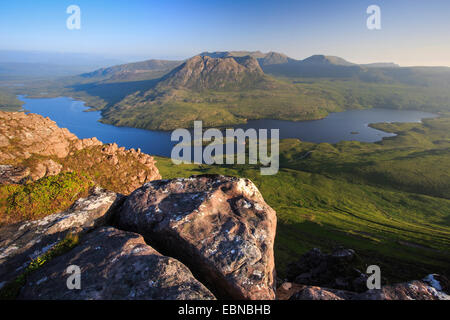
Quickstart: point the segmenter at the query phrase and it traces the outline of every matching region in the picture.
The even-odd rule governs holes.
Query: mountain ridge
[[[214,58],[207,56],[202,56],[198,55],[193,57],[174,69],[168,74],[162,78],[160,84],[170,86],[174,88],[205,89],[220,89],[226,87],[244,85],[244,81],[250,78],[255,81],[262,80],[264,76],[263,72],[255,58],[249,56],[241,57],[234,57]]]

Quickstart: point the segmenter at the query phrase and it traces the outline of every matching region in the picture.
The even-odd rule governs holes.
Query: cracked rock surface
[[[42,255],[60,241],[64,239],[68,233],[81,234],[100,226],[105,225],[111,217],[111,209],[120,198],[118,194],[98,188],[97,187],[89,197],[77,200],[71,208],[67,211],[50,215],[40,220],[32,221],[10,225],[0,228],[0,288],[7,282],[12,280],[24,270],[32,260]]]
[[[26,285],[22,290],[19,299],[58,299],[81,300],[102,299],[109,300],[113,299],[178,300],[211,300],[216,299],[207,288],[195,279],[189,269],[177,260],[162,255],[145,243],[143,237],[137,234],[123,231],[110,227],[102,227],[84,237],[79,245],[69,252],[50,261],[46,267],[33,273],[29,278]],[[66,282],[68,277],[66,270],[71,265],[80,266],[80,289],[68,289]]]
[[[274,299],[274,272],[275,274],[273,247],[276,230],[276,213],[265,201],[255,185],[248,179],[211,175],[207,175],[181,179],[152,181],[132,193],[123,204],[117,218],[119,228],[139,233],[144,236],[149,243],[163,253],[175,257],[184,263],[219,297],[238,299]]]

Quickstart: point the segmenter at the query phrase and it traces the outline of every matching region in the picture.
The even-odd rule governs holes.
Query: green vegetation
[[[426,119],[422,123],[391,123],[375,124],[370,126],[384,131],[396,133],[396,137],[386,138],[376,143],[363,143],[355,141],[346,141],[333,145],[325,143],[317,144],[301,142],[297,140],[284,140],[280,144],[282,167],[323,174],[330,177],[343,179],[351,183],[368,184],[386,189],[403,191],[450,199],[450,138],[449,134],[450,122],[450,117],[442,117],[435,119]]]
[[[102,112],[103,122],[119,126],[127,126],[155,130],[169,130],[181,127],[191,127],[194,120],[203,120],[205,126],[224,126],[243,123],[250,119],[309,120],[323,118],[330,112],[337,112],[349,109],[378,108],[410,109],[434,112],[450,112],[450,68],[440,68],[364,67],[349,63],[339,58],[316,56],[301,62],[276,53],[263,54],[259,52],[224,52],[208,54],[224,59],[233,55],[244,61],[242,55],[247,54],[258,59],[264,73],[255,72],[259,67],[248,68],[248,74],[229,72],[230,66],[217,71],[213,69],[204,75],[198,76],[196,72],[178,73],[170,69],[179,65],[181,61],[165,61],[153,60],[101,69],[84,75],[37,82],[27,82],[25,87],[9,89],[9,93],[28,94],[30,98],[68,96],[85,101],[87,105]],[[185,74],[191,74],[186,84]]]
[[[244,123],[249,119],[256,119],[271,118],[288,120],[310,120],[322,118],[332,111],[342,111],[337,104],[322,98],[315,90],[309,90],[302,93],[293,86],[282,84],[276,89],[269,91],[262,89],[256,89],[228,92],[230,91],[221,91],[205,90],[200,92],[178,89],[170,92],[170,97],[163,97],[151,102],[142,102],[142,97],[138,94],[131,95],[116,105],[103,112],[103,122],[121,126],[130,126],[148,129],[169,130],[181,127],[191,127],[194,120],[202,119],[204,126],[223,126],[240,123]],[[280,108],[273,108],[274,104]]]
[[[76,246],[79,242],[78,236],[70,233],[68,233],[64,239],[56,244],[45,253],[30,262],[26,269],[18,276],[12,281],[4,286],[0,289],[0,300],[12,300],[16,299],[22,287],[26,284],[28,276],[33,272],[37,270],[45,264],[54,258],[63,254],[69,251]]]
[[[17,99],[15,95],[11,93],[4,89],[0,89],[0,111],[19,111],[22,107],[23,102]]]
[[[88,191],[93,185],[91,181],[86,175],[73,172],[66,172],[55,176],[51,176],[43,178],[33,183],[22,185],[0,185],[0,225],[27,220],[33,220],[38,219],[50,214],[65,210],[72,205],[74,201],[83,196],[87,195]]]
[[[33,97],[69,96],[86,101],[86,104],[102,111],[103,121],[114,125],[165,130],[181,127],[191,127],[194,120],[204,120],[204,126],[225,126],[263,118],[294,120],[319,119],[330,113],[348,109],[379,108],[412,109],[439,113],[441,117],[418,124],[414,123],[373,124],[374,128],[394,133],[398,136],[376,143],[344,142],[336,144],[314,144],[291,139],[282,141],[280,147],[281,170],[276,176],[261,176],[258,166],[237,166],[173,165],[169,159],[157,157],[157,165],[163,178],[186,177],[193,174],[214,173],[245,177],[255,182],[268,204],[276,210],[278,215],[278,226],[275,251],[278,274],[283,277],[286,265],[314,246],[327,250],[339,244],[357,250],[365,264],[380,264],[384,276],[392,282],[419,278],[430,272],[450,274],[450,73],[448,68],[415,68],[346,66],[340,59],[319,56],[302,63],[281,55],[256,53],[265,75],[253,78],[238,78],[240,86],[211,86],[222,78],[212,74],[210,83],[202,84],[203,78],[192,79],[193,86],[170,85],[184,80],[183,76],[164,82],[169,71],[165,62],[161,68],[153,65],[141,73],[143,65],[122,66],[100,70],[87,75],[31,84],[8,92],[12,94],[26,93]],[[121,181],[109,181],[107,171],[114,167],[107,164],[99,164],[87,173],[101,182],[104,187],[117,186]],[[67,165],[77,170],[80,162],[95,163],[95,157],[78,152]],[[0,189],[0,207],[7,207],[13,191]],[[229,53],[213,53],[221,58]],[[242,56],[247,53],[229,54]],[[21,218],[24,211],[18,211]]]
[[[170,130],[181,127],[192,127],[194,120],[203,120],[205,126],[224,126],[243,123],[250,119],[311,120],[326,117],[329,112],[336,112],[352,109],[381,108],[422,110],[430,112],[450,112],[450,92],[447,88],[421,87],[398,83],[389,83],[367,82],[349,79],[270,78],[270,83],[261,88],[253,88],[230,90],[221,90],[205,89],[200,91],[184,89],[158,88],[158,90],[141,91],[131,94],[119,102],[102,110],[103,122],[119,126],[127,126],[155,130]]]
[[[450,140],[448,125],[449,118],[429,119],[423,124],[391,124],[375,125],[399,133],[397,137],[386,139],[379,143],[343,142],[335,145],[325,144],[302,143],[297,140],[284,140],[281,144],[281,171],[275,176],[261,176],[257,166],[240,166],[174,165],[168,158],[157,158],[157,165],[163,178],[186,177],[194,174],[215,173],[249,178],[257,185],[267,203],[277,211],[278,225],[275,249],[277,272],[283,278],[287,264],[297,259],[301,254],[314,247],[330,250],[335,246],[342,245],[357,250],[365,263],[380,265],[386,278],[393,282],[420,278],[431,272],[447,274],[450,263],[450,221],[449,172],[450,155],[448,151]],[[303,158],[309,151],[311,155]]]

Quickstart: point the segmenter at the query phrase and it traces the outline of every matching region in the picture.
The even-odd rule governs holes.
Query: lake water
[[[408,111],[384,109],[369,109],[365,110],[354,110],[330,114],[325,118],[321,120],[295,122],[291,121],[271,120],[251,120],[247,124],[235,126],[239,128],[270,129],[280,129],[280,138],[297,138],[303,141],[336,143],[343,140],[355,140],[365,142],[375,142],[380,140],[384,137],[394,136],[394,134],[384,132],[368,127],[369,123],[386,122],[419,122],[425,118],[432,118],[438,116],[431,113],[416,111]],[[57,123],[59,127],[67,128],[80,138],[96,137],[104,143],[116,143],[127,148],[140,148],[144,153],[163,156],[170,156],[172,148],[177,142],[172,142],[170,138],[172,132],[154,131],[124,127],[117,127],[97,122],[101,117],[100,112],[84,112],[87,108],[82,101],[77,101],[67,97],[43,99],[30,99],[23,96],[17,96],[20,100],[25,102],[24,109],[51,119]]]

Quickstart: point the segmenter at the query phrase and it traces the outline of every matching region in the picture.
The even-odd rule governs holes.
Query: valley
[[[5,102],[0,108],[18,109],[21,105],[13,101],[11,94],[27,94],[29,98],[66,96],[85,101],[88,106],[102,113],[102,122],[115,125],[153,130],[169,130],[192,127],[192,120],[202,120],[205,126],[213,127],[243,124],[255,119],[302,120],[322,119],[330,113],[356,109],[381,108],[420,110],[430,112],[448,113],[450,109],[450,68],[423,67],[405,68],[390,64],[359,65],[348,62],[341,58],[317,55],[303,60],[296,60],[279,53],[243,52],[224,52],[202,53],[185,61],[152,60],[100,69],[84,74],[50,80],[28,81],[24,87],[7,87],[8,95],[4,94]]]
[[[392,64],[357,65],[340,58],[316,55],[301,61],[277,53],[231,52],[203,53],[185,61],[152,60],[100,69],[76,76],[34,81],[15,80],[25,86],[13,86],[11,80],[0,90],[0,110],[20,110],[24,104],[15,95],[26,94],[25,101],[39,98],[54,111],[48,116],[59,123],[57,107],[67,103],[81,114],[73,114],[71,131],[84,138],[100,135],[103,142],[115,142],[128,148],[142,147],[143,151],[154,155],[162,178],[188,177],[194,174],[214,173],[249,178],[258,187],[268,204],[277,211],[278,223],[275,245],[275,259],[279,276],[284,278],[287,265],[315,246],[329,252],[338,245],[356,249],[366,264],[377,264],[382,268],[384,281],[392,282],[418,278],[428,273],[449,274],[450,260],[450,135],[450,73],[449,68],[405,68]],[[205,127],[239,127],[266,125],[271,121],[288,121],[294,131],[298,131],[302,123],[292,121],[328,119],[349,114],[358,119],[357,112],[385,110],[386,117],[379,121],[358,122],[360,126],[346,126],[327,140],[310,134],[305,136],[284,136],[280,144],[280,172],[274,176],[260,176],[259,165],[218,165],[190,164],[175,166],[168,157],[172,146],[169,129],[190,128],[194,120],[202,120]],[[93,176],[117,192],[118,183],[99,178],[108,168],[86,170],[80,167],[81,173]],[[64,176],[52,178],[64,184],[71,179],[85,192],[90,180],[84,176]],[[392,122],[395,112],[416,112],[422,115],[409,121]],[[33,183],[28,190],[12,190],[18,194],[29,191],[36,195],[48,185]],[[84,101],[92,112],[85,112],[83,103],[65,97]],[[334,125],[317,128],[316,134],[330,128]],[[2,186],[4,195],[12,191]],[[63,99],[55,104],[49,98]],[[83,130],[82,119],[88,119]],[[77,157],[70,165],[75,165]]]

